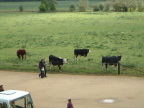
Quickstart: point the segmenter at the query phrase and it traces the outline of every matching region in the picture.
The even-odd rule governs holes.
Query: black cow
[[[122,56],[113,56],[109,57],[102,57],[102,67],[104,64],[107,70],[108,65],[114,65],[116,69],[116,67],[117,65],[120,60],[121,60]]]
[[[68,61],[68,59],[64,58],[57,57],[53,55],[50,55],[49,58],[50,69],[51,71],[52,66],[56,66],[56,64],[59,68],[59,71],[61,71],[61,67],[62,65],[67,63]]]
[[[74,51],[74,55],[77,60],[79,60],[77,58],[78,56],[82,56],[87,57],[87,56],[90,51],[89,49],[75,49]]]
[[[21,49],[17,50],[17,56],[19,59],[23,58],[21,59],[25,58],[26,60],[26,50],[24,49]]]

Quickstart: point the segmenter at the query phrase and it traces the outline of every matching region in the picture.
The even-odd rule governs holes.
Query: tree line
[[[93,9],[93,11],[107,11],[122,12],[132,12],[136,11],[140,12],[144,12],[144,0],[106,0],[105,3],[102,4],[96,3],[92,5]],[[41,12],[55,11],[56,10],[57,0],[41,0],[41,4],[39,8]],[[70,5],[69,10],[71,11],[75,11],[76,6],[77,6],[78,7],[80,12],[85,12],[86,10],[89,6],[89,1],[91,0],[78,0],[79,2],[75,7],[75,5]]]
[[[34,1],[42,1],[40,0],[0,0],[0,2],[21,2]]]
[[[109,0],[111,3],[113,9],[112,10],[116,12],[132,12],[136,11],[143,12],[144,10],[144,0]]]
[[[70,4],[69,9],[69,11],[75,11],[76,7],[77,7],[80,12],[88,11],[87,10],[87,9],[89,6],[89,1],[103,1],[103,3],[99,4],[99,2],[94,3],[91,7],[93,7],[93,11],[107,11],[124,12],[133,12],[135,11],[144,12],[144,0],[0,0],[0,2],[19,2],[36,1],[40,1],[41,3],[39,7],[38,7],[41,12],[46,12],[55,11],[59,11],[57,10],[57,6],[58,2],[56,1],[78,1],[78,3],[74,5],[75,4]],[[24,11],[23,6],[20,6],[19,8],[22,13],[23,9]]]
[[[34,1],[42,1],[40,0],[0,0],[0,2],[21,2]]]
[[[19,2],[32,1],[42,1],[40,0],[0,0],[0,2]],[[59,1],[79,1],[77,0],[56,0]],[[105,0],[89,0],[92,1],[107,1]]]

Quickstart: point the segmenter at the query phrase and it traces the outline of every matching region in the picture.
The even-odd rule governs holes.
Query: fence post
[[[120,75],[120,63],[118,61],[118,75]]]

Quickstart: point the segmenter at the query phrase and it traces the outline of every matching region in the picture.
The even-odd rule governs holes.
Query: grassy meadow
[[[82,74],[97,74],[95,75],[103,74],[101,75],[110,74],[117,74],[117,72],[111,67],[108,71],[102,70],[101,61],[102,56],[115,56],[119,55],[123,56],[121,63],[121,74],[136,75],[144,75],[144,38],[144,31],[143,29],[144,25],[143,21],[144,17],[144,13],[134,12],[129,13],[115,12],[61,12],[49,13],[27,12],[1,12],[0,15],[0,70],[13,70],[24,71],[39,72],[37,65],[42,58],[46,58],[48,64],[48,55],[52,54],[59,57],[69,58],[69,63],[64,65],[62,68],[63,73]],[[88,48],[92,51],[88,55],[88,60],[85,61],[83,57],[79,57],[79,61],[75,61],[73,51],[76,48]],[[16,51],[21,48],[26,49],[27,53],[27,60],[19,60],[16,55]],[[58,67],[54,67],[53,71],[50,73],[58,73]]]

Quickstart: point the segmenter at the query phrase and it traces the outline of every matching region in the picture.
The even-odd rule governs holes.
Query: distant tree
[[[104,5],[104,9],[102,10],[106,11],[109,11],[110,9],[110,4],[108,2]]]
[[[41,12],[47,12],[48,10],[48,1],[46,0],[41,0],[41,3],[39,8]]]
[[[55,11],[56,9],[57,1],[55,0],[41,0],[41,4],[39,8],[41,12]]]
[[[100,11],[104,9],[104,5],[102,4],[96,4],[94,5],[93,6],[93,11]]]
[[[71,12],[75,11],[75,5],[70,5],[69,9]]]
[[[118,12],[122,11],[122,9],[123,5],[121,1],[117,1],[115,2],[114,2],[112,6],[113,6],[113,10],[116,12]]]
[[[138,11],[140,12],[144,12],[144,1],[140,2],[138,2]]]
[[[114,11],[119,12],[126,12],[131,11],[129,12],[134,11],[136,11],[137,5],[137,3],[139,0],[108,0],[112,3],[114,4],[112,6]],[[144,0],[141,0],[142,1]]]
[[[129,11],[132,12],[136,11],[137,7],[136,4],[131,5],[129,7]]]
[[[100,9],[98,4],[94,4],[96,5],[93,5],[93,11],[99,11]]]
[[[50,12],[51,11],[55,11],[56,9],[57,1],[55,0],[49,0],[48,3]]]
[[[104,9],[104,5],[102,4],[100,4],[99,7],[100,10],[103,10]]]
[[[89,0],[79,0],[78,7],[79,7],[79,11],[83,12],[84,10],[85,12],[87,7],[88,9],[88,4]]]
[[[19,6],[19,11],[22,12],[23,12],[24,9],[22,5]]]
[[[39,8],[41,12],[46,12],[47,10],[46,5],[43,3],[42,2]]]

